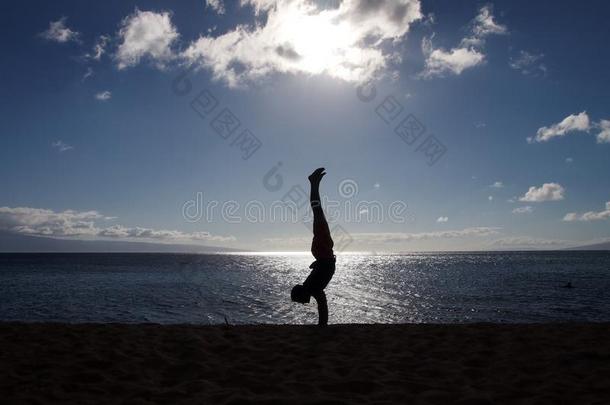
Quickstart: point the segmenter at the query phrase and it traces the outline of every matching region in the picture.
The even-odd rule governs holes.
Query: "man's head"
[[[296,284],[292,289],[291,293],[291,297],[292,301],[297,302],[304,304],[309,303],[310,301],[311,296],[307,290],[303,285],[299,284]]]

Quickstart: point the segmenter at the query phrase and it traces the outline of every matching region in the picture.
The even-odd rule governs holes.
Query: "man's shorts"
[[[312,271],[303,284],[308,290],[311,293],[324,290],[334,275],[335,269],[336,257],[331,258],[315,260],[309,267]]]

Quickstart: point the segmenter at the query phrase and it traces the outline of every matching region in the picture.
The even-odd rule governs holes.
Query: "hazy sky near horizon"
[[[302,221],[305,209],[298,210],[296,220],[279,218],[276,201],[288,200],[307,186],[306,176],[319,165],[328,169],[322,187],[338,246],[347,250],[399,251],[424,250],[560,248],[610,239],[610,95],[609,3],[599,0],[580,7],[569,1],[361,1],[254,0],[230,1],[115,1],[12,2],[3,4],[0,15],[2,35],[0,122],[0,232],[61,238],[190,243],[267,251],[308,250],[311,234]]]

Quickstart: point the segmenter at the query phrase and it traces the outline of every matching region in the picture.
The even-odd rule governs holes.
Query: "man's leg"
[[[325,173],[323,168],[319,168],[312,173],[309,177],[311,187],[310,194],[310,202],[313,214],[313,229],[312,254],[317,259],[332,258],[334,257],[333,250],[334,243],[331,237],[329,227],[322,208],[319,190],[320,182]]]

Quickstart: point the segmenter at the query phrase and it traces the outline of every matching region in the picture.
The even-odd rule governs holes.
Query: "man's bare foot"
[[[320,182],[322,178],[326,173],[324,168],[317,168],[308,178],[311,183],[318,183]]]

